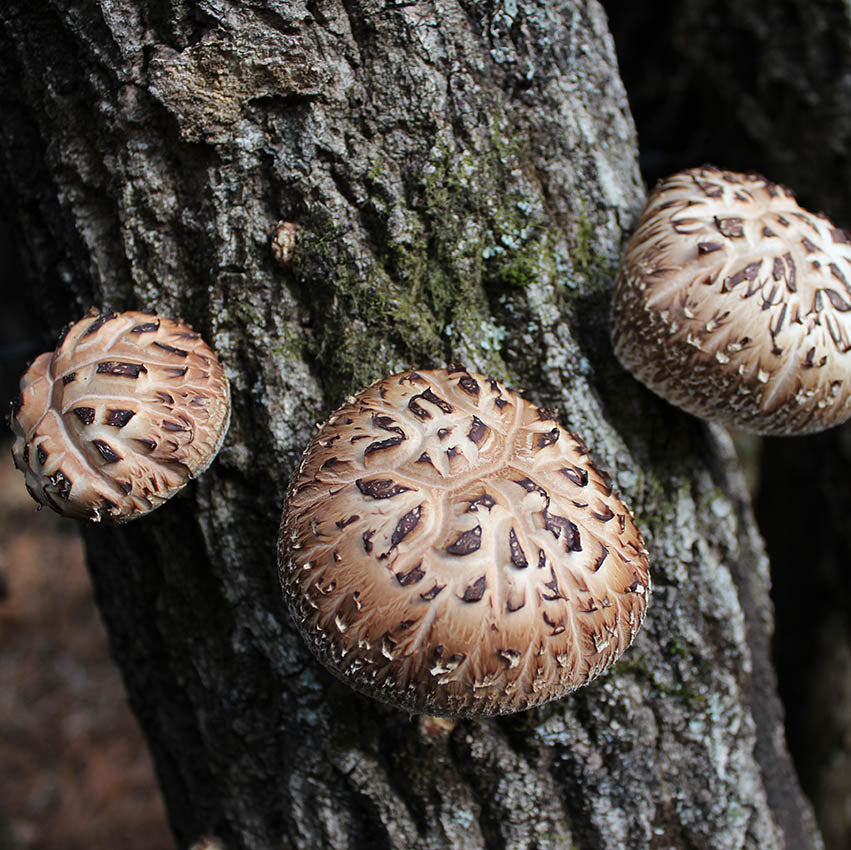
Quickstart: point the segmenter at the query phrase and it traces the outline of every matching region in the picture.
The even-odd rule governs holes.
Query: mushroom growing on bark
[[[518,711],[564,695],[597,677],[631,644],[643,620],[650,590],[647,551],[630,513],[589,458],[583,441],[557,424],[553,411],[536,407],[494,379],[456,369],[406,372],[379,381],[349,400],[323,424],[307,448],[289,490],[278,549],[282,585],[296,624],[314,653],[340,678],[371,696],[415,712],[442,715],[500,714]]]
[[[55,351],[39,355],[22,378],[20,397],[12,403],[11,426],[16,438],[12,450],[15,465],[25,474],[27,489],[36,501],[70,517],[98,521],[125,522],[155,509],[208,466],[221,446],[230,420],[229,384],[217,356],[191,327],[166,317],[133,311],[92,313],[63,330]]]
[[[802,210],[789,190],[756,174],[742,175],[707,166],[678,173],[660,182],[651,194],[623,256],[613,303],[613,341],[617,356],[629,371],[659,395],[695,415],[758,433],[781,435],[813,432],[836,425],[851,417],[851,236],[822,216]]]
[[[287,221],[278,221],[271,238],[270,244],[273,257],[278,264],[282,266],[287,266],[292,259],[295,251],[299,233],[299,228],[295,223]]]

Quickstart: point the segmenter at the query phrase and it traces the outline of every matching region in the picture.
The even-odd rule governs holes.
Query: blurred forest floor
[[[75,524],[45,510],[38,512],[10,458],[10,442],[0,441],[0,850],[174,850],[149,755],[126,701],[121,678],[109,655],[105,631],[97,614],[84,564],[82,543]]]

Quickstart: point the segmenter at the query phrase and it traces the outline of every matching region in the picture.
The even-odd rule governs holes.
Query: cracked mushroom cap
[[[588,457],[584,443],[557,423],[552,411],[535,407],[494,379],[456,369],[400,373],[373,384],[334,413],[309,443],[289,492],[278,550],[282,585],[297,625],[319,659],[348,684],[377,698],[415,712],[452,715],[497,714],[518,711],[561,696],[590,681],[615,661],[633,640],[644,617],[650,586],[646,549],[629,512]]]
[[[228,382],[217,356],[190,327],[165,317],[139,312],[90,314],[64,330],[55,351],[38,356],[22,379],[20,397],[12,405],[11,425],[16,438],[12,449],[15,465],[25,474],[27,488],[36,501],[72,518],[121,523],[155,509],[211,463],[225,438],[230,411]]]
[[[851,418],[851,237],[825,218],[802,209],[788,190],[757,175],[742,175],[707,166],[678,173],[661,182],[652,193],[624,253],[613,304],[613,338],[615,351],[626,368],[656,393],[692,414],[754,432],[775,435],[815,432]]]

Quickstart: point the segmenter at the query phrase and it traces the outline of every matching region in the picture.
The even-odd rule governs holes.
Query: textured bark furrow
[[[453,731],[451,738],[452,753],[456,764],[470,786],[481,811],[479,821],[489,849],[502,850],[521,847],[555,848],[576,846],[559,787],[553,776],[522,754],[514,751],[502,729],[490,730],[485,743],[477,725],[464,725]]]
[[[13,0],[0,11],[0,72],[7,121],[0,132],[0,175],[29,272],[33,304],[49,336],[93,304],[105,310],[144,309],[185,317],[213,345],[228,368],[235,413],[220,459],[182,496],[135,528],[86,530],[88,557],[101,609],[135,709],[147,733],[180,846],[203,834],[217,835],[228,848],[445,850],[449,848],[772,848],[816,846],[816,839],[790,840],[804,807],[796,791],[769,806],[762,775],[784,759],[758,750],[755,719],[772,694],[751,694],[751,627],[764,636],[767,622],[747,619],[729,569],[765,575],[745,518],[733,521],[734,482],[711,478],[720,447],[715,438],[650,397],[617,369],[607,340],[607,299],[621,242],[642,201],[634,134],[603,14],[597,2],[358,2],[157,4],[83,0],[73,5]],[[352,393],[385,373],[458,363],[519,385],[535,403],[561,410],[562,423],[581,432],[649,533],[655,592],[645,629],[623,664],[572,698],[506,720],[455,724],[409,716],[353,693],[316,666],[285,612],[274,564],[284,488],[315,425]],[[359,477],[369,496],[389,507],[411,495],[384,473]],[[458,434],[440,434],[422,467],[428,473],[458,440],[490,439],[469,419]],[[299,238],[286,266],[277,264],[269,240],[281,220],[298,224]],[[518,536],[529,572],[552,566]],[[367,552],[384,544],[366,527],[354,543]],[[483,516],[497,491],[469,497]],[[425,600],[446,589],[411,579]],[[765,585],[755,581],[753,608],[764,610]],[[581,471],[559,471],[571,486],[585,487]],[[519,651],[504,663],[535,663]],[[577,539],[565,525],[558,543]]]

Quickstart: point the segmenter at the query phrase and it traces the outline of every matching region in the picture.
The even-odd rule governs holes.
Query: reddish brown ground
[[[126,701],[120,677],[108,654],[105,633],[94,606],[76,524],[45,510],[37,511],[10,459],[8,442],[0,442],[0,850],[174,850],[148,753]]]

